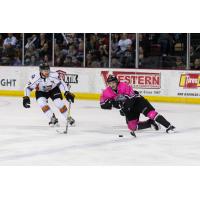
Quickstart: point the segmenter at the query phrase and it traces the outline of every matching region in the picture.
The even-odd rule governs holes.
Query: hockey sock
[[[151,125],[150,120],[145,120],[147,121],[140,122],[138,123],[137,130],[146,129],[151,127]]]
[[[170,124],[162,115],[157,115],[154,120],[162,125],[166,128],[167,128],[171,125]]]

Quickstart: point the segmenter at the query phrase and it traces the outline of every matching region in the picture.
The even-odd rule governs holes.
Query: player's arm
[[[25,108],[30,108],[30,94],[33,89],[35,89],[36,86],[38,81],[39,80],[35,79],[35,75],[34,74],[31,78],[31,79],[26,85],[24,89],[23,105]]]
[[[117,102],[113,99],[109,98],[108,94],[107,96],[107,92],[106,90],[104,91],[103,92],[100,98],[100,105],[102,109],[112,109],[112,107],[119,108],[119,106]]]
[[[107,100],[101,101],[100,100],[100,105],[102,109],[112,109],[112,101],[108,99]]]
[[[59,85],[58,85],[61,91],[63,90],[64,91],[64,95],[67,100],[68,101],[72,101],[70,102],[74,103],[75,95],[69,91],[69,89],[66,83],[61,79],[58,80],[60,80]]]

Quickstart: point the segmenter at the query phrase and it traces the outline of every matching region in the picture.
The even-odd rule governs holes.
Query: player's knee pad
[[[61,109],[60,107],[60,112],[63,113],[65,113],[67,111],[67,107],[64,105]]]
[[[155,119],[158,114],[155,110],[152,110],[147,113],[147,117],[153,120]]]
[[[46,105],[41,108],[44,113],[46,113],[49,109],[50,111],[50,107],[47,105]]]

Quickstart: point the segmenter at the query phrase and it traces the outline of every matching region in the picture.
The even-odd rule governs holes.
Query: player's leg
[[[158,129],[159,131],[160,127],[154,120],[150,119],[149,119],[145,121],[139,121],[138,126],[137,130],[138,129],[139,130],[144,129],[151,128],[157,131]]]
[[[171,132],[175,130],[175,127],[167,120],[155,110],[155,108],[151,105],[149,101],[143,97],[139,98],[138,99],[138,104],[137,108],[140,109],[141,113],[142,113],[151,120],[152,124],[156,125],[155,121],[160,124],[166,128],[166,133]]]
[[[138,113],[134,112],[131,108],[130,110],[124,110],[123,112],[126,118],[126,121],[128,128],[131,132],[130,131],[131,135],[132,135],[136,137],[135,132],[138,128],[139,119],[140,113]]]
[[[130,104],[125,107],[124,106],[123,112],[121,110],[120,114],[122,115],[123,114],[126,116],[126,120],[128,127],[131,131],[142,130],[140,129],[155,128],[153,129],[157,130],[159,129],[158,125],[154,122],[154,120],[149,119],[145,121],[139,121],[140,113],[141,113],[139,109],[137,109],[138,105],[137,101],[133,102],[135,103]]]
[[[52,126],[57,125],[58,123],[58,122],[57,118],[56,118],[54,113],[52,111],[47,102],[47,98],[45,97],[41,94],[37,94],[36,96],[37,102],[41,109],[45,115],[49,120],[49,125]]]
[[[50,96],[52,100],[54,103],[54,104],[59,110],[63,117],[69,121],[70,125],[71,125],[75,123],[75,121],[71,116],[67,116],[68,114],[67,115],[67,110],[68,110],[66,105],[64,103],[62,99],[63,99],[62,96],[60,89],[58,87],[54,88],[51,92],[51,95]]]

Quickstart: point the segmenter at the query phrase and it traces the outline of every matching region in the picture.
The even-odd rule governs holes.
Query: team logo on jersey
[[[32,79],[36,78],[35,77],[35,74],[31,76]]]
[[[160,89],[161,87],[161,73],[153,73],[145,72],[121,71],[112,71],[112,75],[113,74],[117,77],[119,81],[126,82],[132,85],[136,89]],[[106,81],[109,74],[110,74],[109,71],[101,71],[101,76],[102,74],[104,82],[106,85]]]
[[[194,89],[200,87],[200,74],[195,73],[191,74],[193,73],[187,73],[185,74],[181,74],[180,79],[179,85],[180,87]]]
[[[43,91],[48,92],[52,89],[52,85],[47,85],[49,86],[43,86]]]
[[[78,84],[78,74],[68,74],[64,71],[60,70],[55,71],[59,74],[59,78],[63,80],[64,80],[65,83],[70,84],[68,83]]]

